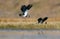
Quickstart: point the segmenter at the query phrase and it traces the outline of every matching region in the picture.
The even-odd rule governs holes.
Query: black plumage
[[[22,5],[21,7],[21,11],[24,12],[27,10],[27,6],[26,5]]]
[[[42,23],[46,21],[48,18],[49,17],[45,17],[44,19],[43,17]]]
[[[30,3],[27,7],[28,11],[32,6]]]
[[[24,12],[27,10],[29,10],[32,6],[30,3],[28,6],[24,5],[21,6],[21,11]]]
[[[38,23],[42,23],[41,24],[45,22],[48,18],[49,17],[44,17],[46,18],[38,18]]]
[[[38,23],[41,23],[42,22],[42,18],[38,18]]]
[[[32,6],[32,4],[28,4],[30,5],[25,6],[27,5],[22,5],[21,8],[22,14],[19,14],[19,16],[25,15],[25,13],[28,9],[29,11]],[[27,12],[27,14],[28,14],[28,13]]]

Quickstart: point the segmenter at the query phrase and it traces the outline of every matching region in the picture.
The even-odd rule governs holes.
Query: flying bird
[[[42,23],[41,24],[45,22],[48,18],[49,17],[44,17],[46,18],[38,18],[38,23]],[[46,21],[46,23],[47,23],[47,22]]]
[[[21,8],[22,14],[19,14],[19,16],[27,17],[28,13],[28,9],[29,11],[32,6],[30,3],[29,5],[25,6],[27,5],[22,5]]]

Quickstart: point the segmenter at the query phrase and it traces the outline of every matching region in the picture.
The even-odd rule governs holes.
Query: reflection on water
[[[56,30],[0,30],[0,39],[60,39],[60,33],[59,35],[60,31]]]

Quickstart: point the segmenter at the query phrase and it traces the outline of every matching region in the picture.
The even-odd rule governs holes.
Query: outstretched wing
[[[26,11],[27,7],[24,5],[21,6],[21,11],[24,12]]]
[[[42,23],[48,19],[48,17],[45,17],[42,21]]]
[[[32,6],[30,3],[27,7],[28,11]]]

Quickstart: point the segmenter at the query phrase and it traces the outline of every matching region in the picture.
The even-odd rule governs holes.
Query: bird
[[[49,17],[40,18],[42,17],[38,18],[38,23],[39,23],[43,24],[48,18]],[[47,25],[47,22],[46,23]]]
[[[27,17],[28,13],[28,12],[32,6],[32,4],[28,4],[26,7],[26,5],[22,5],[21,8],[22,14],[19,14],[19,16]]]

